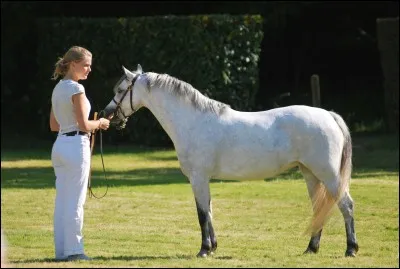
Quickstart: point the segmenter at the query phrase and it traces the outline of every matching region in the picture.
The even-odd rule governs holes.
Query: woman
[[[92,54],[84,48],[73,45],[55,65],[55,69],[52,79],[55,80],[61,76],[61,79],[55,87],[52,94],[52,106],[50,114],[50,131],[57,131],[58,135],[52,149],[51,158],[56,177],[56,192],[54,216],[54,230],[55,256],[57,260],[89,260],[92,259],[85,255],[82,234],[84,212],[83,207],[86,197],[91,158],[90,147],[90,132],[100,128],[106,131],[109,127],[109,120],[104,118],[97,120],[88,120],[91,106],[85,94],[85,88],[77,81],[86,79],[91,70]]]

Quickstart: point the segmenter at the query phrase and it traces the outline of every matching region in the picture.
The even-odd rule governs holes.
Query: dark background
[[[314,74],[319,74],[321,87],[321,104],[323,108],[335,110],[341,114],[355,133],[360,124],[370,125],[385,121],[384,83],[377,37],[377,18],[398,17],[399,11],[398,1],[303,1],[299,2],[257,1],[190,1],[148,1],[144,2],[126,1],[98,2],[81,1],[25,2],[1,2],[2,66],[1,108],[2,112],[2,133],[11,137],[19,133],[29,133],[35,121],[35,110],[29,115],[18,115],[18,111],[14,111],[15,104],[26,102],[25,88],[30,82],[35,80],[35,71],[40,67],[40,59],[36,59],[37,44],[40,42],[34,29],[35,19],[50,17],[130,17],[174,15],[219,14],[261,14],[264,19],[264,38],[261,44],[261,52],[259,64],[259,88],[256,105],[257,110],[269,109],[274,107],[295,104],[311,104],[310,76]],[[384,124],[378,124],[376,130],[380,131],[385,130]],[[290,96],[278,97],[289,91]],[[26,122],[19,122],[22,117]]]

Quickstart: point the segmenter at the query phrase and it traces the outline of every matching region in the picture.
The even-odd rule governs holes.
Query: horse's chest
[[[198,150],[191,149],[193,150],[188,150],[181,152],[177,151],[177,154],[180,165],[181,171],[182,169],[183,174],[189,177],[193,172],[199,173],[199,172],[207,176],[212,172],[215,166],[216,160],[216,155],[215,151],[209,150]]]

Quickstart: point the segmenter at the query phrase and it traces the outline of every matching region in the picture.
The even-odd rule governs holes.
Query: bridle
[[[115,111],[114,114],[119,111],[123,116],[124,118],[122,121],[126,122],[131,115],[135,112],[136,112],[136,109],[133,108],[132,98],[133,94],[133,86],[137,79],[140,75],[137,75],[132,81],[131,83],[125,91],[125,92],[119,101],[118,103],[115,99],[114,97],[112,100],[117,106]],[[130,93],[130,103],[132,112],[127,116],[124,113],[121,107],[121,104],[129,91]]]

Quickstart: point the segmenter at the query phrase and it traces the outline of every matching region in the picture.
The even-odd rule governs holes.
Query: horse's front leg
[[[217,247],[217,241],[216,237],[212,223],[212,201],[210,196],[209,205],[209,220],[208,224],[210,233],[211,245],[211,254],[212,254],[216,251]]]
[[[211,254],[216,250],[217,244],[216,238],[212,224],[211,206],[210,205],[211,201],[209,185],[209,180],[207,177],[203,177],[195,174],[189,178],[195,198],[198,216],[199,222],[201,229],[202,239],[201,248],[196,257],[206,257]]]

